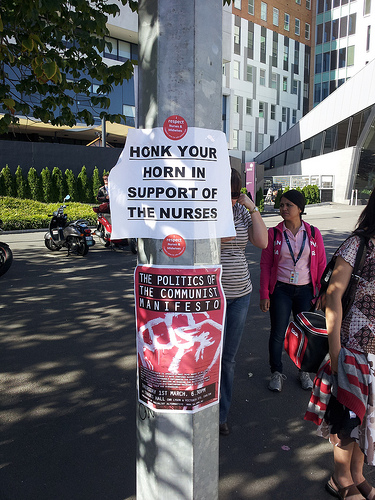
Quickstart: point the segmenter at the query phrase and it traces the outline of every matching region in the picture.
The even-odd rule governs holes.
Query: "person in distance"
[[[329,347],[329,360],[320,368],[315,379],[313,391],[305,418],[319,425],[320,435],[329,439],[333,446],[334,470],[331,477],[324,487],[333,497],[353,500],[366,499],[375,500],[375,489],[365,478],[363,472],[364,461],[370,465],[375,465],[375,245],[375,188],[359,218],[355,230],[352,234],[336,252],[337,259],[326,294],[326,306],[325,310]],[[343,318],[342,297],[350,281],[361,237],[365,239],[365,259],[349,310]]]
[[[262,251],[261,259],[260,294],[260,307],[261,311],[270,313],[269,359],[271,372],[271,378],[268,387],[271,391],[280,392],[284,381],[286,377],[283,373],[282,355],[285,335],[291,312],[294,316],[303,311],[311,310],[312,300],[316,295],[320,286],[320,280],[326,265],[326,255],[322,236],[319,230],[301,219],[305,206],[305,198],[302,192],[293,189],[284,193],[280,201],[280,214],[283,219],[277,226],[268,230],[268,247]],[[304,390],[311,390],[313,384],[309,374],[300,370],[297,375]]]
[[[226,315],[224,331],[221,371],[219,431],[223,435],[229,435],[227,420],[231,402],[235,367],[235,359],[241,340],[250,302],[250,297],[252,289],[252,284],[249,270],[245,254],[245,249],[249,241],[258,248],[265,248],[267,244],[267,230],[258,209],[253,201],[245,194],[241,192],[241,176],[233,167],[231,173],[231,193],[233,217],[236,233],[235,237],[221,239],[222,284],[226,300]]]

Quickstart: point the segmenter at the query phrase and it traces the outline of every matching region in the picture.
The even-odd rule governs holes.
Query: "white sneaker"
[[[307,390],[311,390],[313,387],[313,381],[312,381],[308,372],[299,371],[298,377],[301,384],[302,389]]]
[[[270,383],[269,381],[268,389],[272,391],[274,391],[281,392],[282,388],[283,382],[287,378],[284,374],[280,373],[276,371],[272,373]]]

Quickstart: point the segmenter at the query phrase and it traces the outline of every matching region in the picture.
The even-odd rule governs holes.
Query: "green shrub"
[[[28,183],[30,195],[31,199],[37,201],[41,201],[41,195],[40,182],[39,177],[35,168],[31,167],[29,170],[27,180],[28,178]]]
[[[83,166],[80,172],[77,177],[77,188],[78,200],[84,203],[87,203],[92,202],[92,199],[90,182],[87,175],[87,171],[85,166]]]
[[[21,166],[18,166],[16,171],[15,174],[15,185],[16,197],[19,198],[23,199],[28,198],[28,185],[26,179],[24,178]]]
[[[52,183],[50,171],[48,167],[45,167],[41,172],[41,184],[43,196],[42,202],[43,200],[45,203],[49,203],[53,201]]]
[[[92,188],[93,202],[96,202],[96,199],[99,189],[103,184],[102,180],[100,177],[99,171],[97,167],[95,167],[93,171],[92,180]]]
[[[76,180],[74,174],[71,169],[66,169],[65,172],[65,180],[67,189],[67,193],[64,193],[70,195],[72,201],[77,201],[77,191]]]
[[[62,201],[67,193],[67,188],[66,188],[63,175],[61,171],[58,167],[54,167],[53,171],[52,172],[52,201],[58,202],[57,201],[63,202]]]
[[[275,209],[279,209],[280,207],[280,202],[283,192],[282,188],[277,191],[276,199],[275,197],[274,207]]]
[[[58,209],[60,203],[44,203],[32,200],[22,200],[17,198],[7,197],[0,197],[0,212],[4,230],[13,230],[32,229],[47,228],[50,220],[49,214]],[[65,212],[68,216],[68,222],[80,218],[87,219],[90,225],[96,225],[96,215],[93,211],[91,205],[76,203],[68,203]]]
[[[14,180],[12,174],[8,165],[2,169],[2,170],[0,174],[3,180],[3,184],[4,194],[6,196],[11,196],[11,197],[15,195],[15,185]]]

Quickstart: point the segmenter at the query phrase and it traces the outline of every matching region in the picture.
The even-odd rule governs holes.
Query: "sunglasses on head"
[[[231,198],[234,199],[238,199],[240,195],[240,192],[231,192]]]

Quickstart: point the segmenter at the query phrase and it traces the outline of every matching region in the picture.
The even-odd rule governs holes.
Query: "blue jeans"
[[[270,297],[270,311],[271,329],[269,343],[269,360],[272,373],[276,371],[282,373],[283,368],[282,361],[282,355],[285,335],[291,313],[292,311],[294,317],[300,312],[305,311],[309,311],[311,307],[311,301],[313,297],[313,289],[311,284],[298,286],[277,281],[274,291]]]
[[[226,304],[226,316],[224,330],[223,346],[221,366],[220,406],[220,423],[226,423],[231,401],[235,367],[235,359],[241,340],[250,302],[251,293],[244,296],[232,299],[227,299]]]

